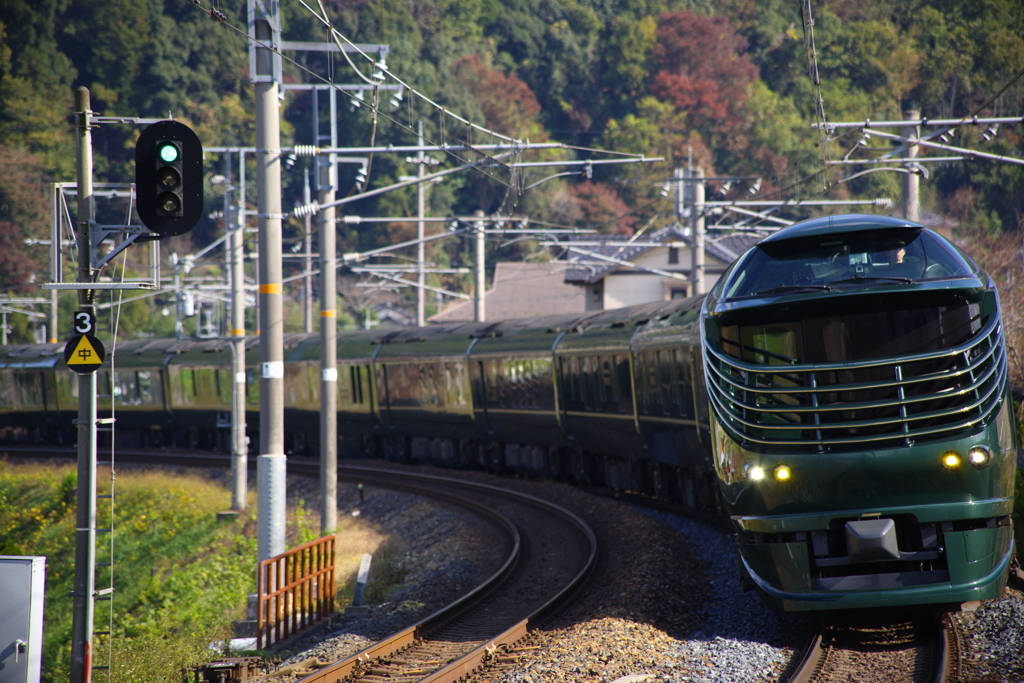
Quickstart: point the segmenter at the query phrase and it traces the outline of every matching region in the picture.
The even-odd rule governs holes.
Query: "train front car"
[[[1012,408],[997,292],[990,278],[967,256],[939,236],[917,224],[881,216],[853,215],[808,220],[779,231],[749,251],[724,275],[705,301],[702,316],[705,376],[712,410],[712,447],[716,472],[736,529],[742,565],[769,604],[786,612],[927,605],[945,609],[1000,595],[1012,556],[1011,514],[1016,453]]]

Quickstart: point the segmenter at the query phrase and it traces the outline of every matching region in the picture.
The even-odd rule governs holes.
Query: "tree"
[[[533,92],[525,82],[514,74],[506,75],[494,69],[489,62],[477,54],[462,56],[453,64],[452,73],[465,88],[466,93],[478,104],[484,117],[483,123],[489,128],[503,134],[519,138],[530,138],[535,141],[545,140],[546,136],[538,124],[538,118],[541,108]]]
[[[582,227],[596,228],[603,233],[629,235],[633,234],[635,218],[630,214],[629,207],[624,203],[616,190],[602,183],[587,180],[572,187],[570,191],[582,214],[580,221]]]
[[[655,96],[673,103],[679,110],[687,113],[690,124],[702,132],[709,141],[717,142],[728,136],[728,131],[742,122],[742,106],[748,97],[748,87],[757,77],[757,69],[743,53],[746,49],[746,40],[734,31],[725,17],[701,17],[690,11],[662,14],[657,32],[658,41],[651,54],[652,71],[655,75],[651,90]]]

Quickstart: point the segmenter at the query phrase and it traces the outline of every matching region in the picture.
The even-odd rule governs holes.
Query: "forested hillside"
[[[388,68],[444,107],[505,134],[667,158],[664,164],[597,167],[591,180],[561,177],[523,195],[517,209],[535,220],[625,234],[672,221],[672,206],[659,198],[660,185],[675,167],[692,158],[707,174],[764,178],[759,192],[779,197],[900,197],[900,175],[876,172],[841,185],[823,177],[801,4],[793,0],[323,0],[336,28],[355,42],[389,44]],[[180,118],[194,126],[205,145],[253,145],[255,119],[245,39],[235,29],[245,30],[245,0],[0,0],[0,254],[0,292],[38,293],[31,280],[45,278],[45,249],[24,244],[25,237],[48,237],[49,205],[46,182],[74,180],[74,146],[70,118],[73,86],[87,85],[98,114]],[[811,3],[824,112],[829,121],[897,119],[912,108],[931,118],[966,116],[1006,85],[1024,65],[1024,3],[1018,0],[817,0]],[[1019,166],[976,159],[934,169],[922,186],[924,210],[945,216],[978,242],[1020,230],[1024,198],[1024,172]],[[461,174],[431,188],[431,215],[495,210],[506,189],[480,175]],[[97,181],[131,181],[137,127],[105,125],[94,132]],[[309,144],[310,96],[293,92],[282,102],[284,144]],[[327,41],[324,26],[297,0],[281,0],[286,39]],[[410,236],[408,223],[344,230],[340,250],[366,249]],[[415,190],[410,188],[351,205],[345,212],[366,215],[409,215],[415,211]],[[957,143],[1000,154],[1021,155],[1021,126],[1003,126],[990,142],[974,127],[957,138]],[[369,145],[372,127],[369,107],[342,107],[341,144]],[[382,155],[374,159],[369,187],[379,187],[416,171],[403,157]],[[1012,85],[981,114],[1011,116],[1024,114],[1024,79]],[[165,253],[208,243],[222,228],[217,217],[205,219],[190,237],[165,244]],[[337,82],[351,81],[346,64],[306,55],[299,62]],[[285,172],[285,209],[301,203],[304,158]],[[438,118],[410,109],[409,97],[395,114],[407,121],[423,116],[428,138],[440,135]],[[129,336],[146,328],[150,304],[126,312],[122,331]],[[409,145],[414,137],[381,119],[375,141]],[[545,258],[531,242],[518,242],[497,254],[503,258]],[[438,265],[460,263],[459,243],[431,251]],[[207,207],[218,208],[223,188],[207,186]],[[856,140],[845,136],[830,145],[836,159]],[[295,65],[286,64],[286,82],[309,81]],[[354,166],[341,178],[343,195],[354,182]],[[21,339],[29,338],[25,322],[12,317]],[[297,236],[302,221],[292,221],[287,234]],[[209,16],[211,6],[225,15],[223,23]]]

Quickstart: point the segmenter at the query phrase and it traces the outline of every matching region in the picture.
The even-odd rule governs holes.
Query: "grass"
[[[230,637],[230,621],[244,618],[245,595],[254,592],[257,550],[254,500],[250,500],[249,509],[230,521],[218,521],[216,512],[230,508],[230,491],[204,473],[187,474],[176,470],[119,469],[116,481],[116,505],[111,526],[109,501],[98,500],[97,526],[115,528],[115,545],[112,683],[180,683],[182,668],[213,660],[210,643]],[[74,464],[14,464],[0,458],[0,555],[31,555],[47,557],[43,669],[43,683],[61,683],[70,677],[72,602],[67,593],[73,589],[75,545],[76,471]],[[364,552],[374,556],[366,597],[368,605],[384,600],[403,579],[402,554],[397,544],[362,518],[342,517],[339,521],[336,569],[338,578],[337,609],[351,603],[359,563]],[[286,518],[288,548],[319,537],[319,515],[301,500],[289,507]],[[99,602],[95,612],[95,631],[105,631],[110,620],[109,603]],[[105,665],[107,648],[102,636],[95,636],[93,665]],[[97,477],[99,493],[109,493],[110,472],[101,470]],[[110,585],[109,568],[97,568],[97,589]],[[107,561],[110,552],[97,542],[97,562]],[[93,671],[93,681],[107,683],[105,671]]]
[[[217,522],[216,512],[230,507],[229,492],[202,476],[135,470],[118,472],[114,515],[111,521],[109,501],[98,501],[97,526],[115,528],[114,602],[96,602],[95,631],[105,631],[111,620],[108,605],[113,604],[113,683],[176,680],[182,667],[209,660],[208,643],[228,635],[231,620],[244,617],[245,595],[254,590],[256,543],[251,515],[245,514],[230,522]],[[36,464],[16,465],[0,460],[0,554],[38,555],[47,557],[43,681],[54,683],[69,679],[73,604],[68,595],[74,581],[76,472],[73,465]],[[107,649],[103,635],[94,637],[94,665],[105,665]],[[110,585],[110,568],[97,567],[97,589]],[[109,561],[109,547],[98,534],[97,562]],[[109,491],[110,475],[101,470],[97,478],[101,495]],[[97,670],[93,679],[103,682],[105,674]]]

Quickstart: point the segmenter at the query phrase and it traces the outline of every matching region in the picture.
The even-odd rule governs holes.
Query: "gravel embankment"
[[[423,619],[461,595],[467,593],[497,570],[503,560],[490,546],[491,527],[477,516],[462,509],[408,494],[366,487],[362,503],[356,485],[338,483],[338,518],[356,514],[387,538],[398,550],[398,563],[403,574],[399,590],[388,596],[385,602],[372,605],[367,616],[335,615],[333,625],[288,644],[284,652],[292,654],[281,665],[281,669],[314,658],[323,663],[333,662],[350,655],[391,634]],[[317,500],[319,496],[316,482],[300,478],[289,479],[289,499]]]
[[[964,680],[990,680],[1005,683],[1019,683],[1024,680],[1024,592],[1009,587],[1001,598],[984,604],[975,612],[954,615],[966,636],[963,644],[967,656],[965,670],[961,672]]]

